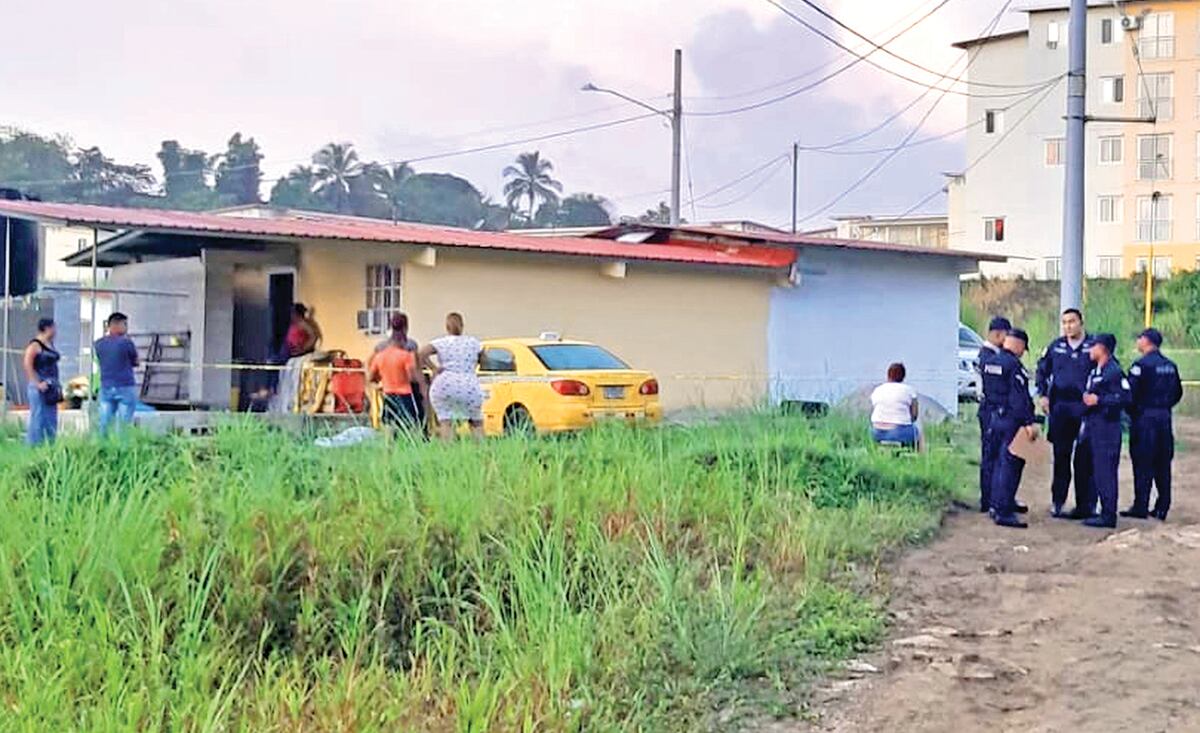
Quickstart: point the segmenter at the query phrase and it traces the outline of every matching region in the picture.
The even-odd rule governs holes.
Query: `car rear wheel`
[[[527,409],[521,405],[514,405],[509,407],[505,414],[503,424],[503,428],[505,436],[512,436],[516,435],[529,436],[535,434],[535,428],[533,420]]]

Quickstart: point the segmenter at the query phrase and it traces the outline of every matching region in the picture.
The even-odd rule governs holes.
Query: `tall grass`
[[[805,678],[821,664],[853,652],[878,637],[883,624],[875,603],[854,590],[882,551],[931,531],[961,472],[945,445],[925,457],[892,457],[867,445],[859,422],[753,416],[701,427],[640,431],[616,427],[565,440],[493,441],[483,445],[363,446],[325,453],[252,422],[231,423],[206,440],[139,437],[120,445],[68,441],[34,452],[8,441],[0,453],[0,729],[17,731],[684,730],[734,724],[740,714],[795,712]]]

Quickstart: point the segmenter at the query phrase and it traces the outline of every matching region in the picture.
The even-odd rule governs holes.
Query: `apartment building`
[[[897,244],[934,249],[948,249],[948,218],[944,215],[922,215],[901,216],[849,215],[831,216],[832,226],[808,232],[811,236]]]
[[[1087,113],[1096,119],[1087,126],[1085,272],[1090,277],[1121,277],[1152,267],[1159,276],[1200,267],[1200,0],[1149,0],[1117,3],[1096,1],[1088,11]],[[984,267],[987,275],[1057,279],[1060,272],[1064,175],[1066,80],[1035,86],[1062,76],[1067,68],[1068,4],[1065,0],[1026,7],[1027,29],[954,44],[973,58],[967,78],[992,86],[973,86],[968,108],[965,170],[949,175],[950,247],[997,253],[1020,259]]]

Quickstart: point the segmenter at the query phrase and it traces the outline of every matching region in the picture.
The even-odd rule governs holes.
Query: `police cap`
[[[1152,328],[1148,328],[1140,333],[1139,337],[1146,339],[1156,347],[1161,347],[1163,340],[1162,334],[1158,329]]]
[[[1115,352],[1117,344],[1117,339],[1113,334],[1107,333],[1101,333],[1093,337],[1094,341],[1099,344],[1102,344],[1110,354]]]
[[[989,331],[1002,331],[1007,332],[1012,329],[1012,323],[1006,318],[997,316],[991,319],[989,326]]]
[[[1008,329],[1007,335],[1020,340],[1028,346],[1028,335],[1024,330],[1016,328]]]

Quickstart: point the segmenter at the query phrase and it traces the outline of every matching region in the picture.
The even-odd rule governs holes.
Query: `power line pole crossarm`
[[[1086,100],[1086,86],[1087,0],[1071,0],[1068,25],[1069,31],[1068,43],[1066,160],[1064,203],[1064,217],[1061,268],[1060,310],[1082,307],[1083,264],[1085,224]]]

